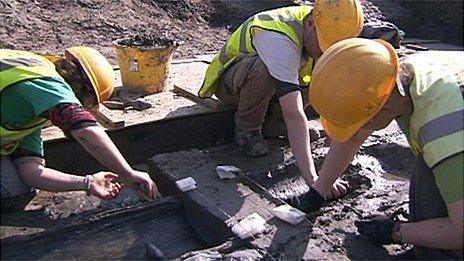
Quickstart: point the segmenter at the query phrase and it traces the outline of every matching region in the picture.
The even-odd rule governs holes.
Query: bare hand
[[[330,195],[327,195],[326,199],[336,199],[344,196],[347,194],[349,186],[348,182],[341,179],[337,179],[332,186],[332,188],[329,194]]]
[[[118,178],[116,174],[109,172],[100,172],[92,175],[90,182],[89,193],[101,199],[106,199],[106,200],[115,198],[121,190],[121,185],[114,180]]]
[[[159,192],[155,183],[150,177],[148,173],[140,171],[133,170],[130,175],[125,178],[124,182],[131,188],[135,190],[139,194],[139,198],[145,200],[156,198],[160,198],[161,196]]]

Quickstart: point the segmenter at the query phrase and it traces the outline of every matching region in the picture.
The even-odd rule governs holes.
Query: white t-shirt
[[[263,61],[267,67],[271,76],[280,81],[289,83],[299,85],[299,71],[300,67],[305,65],[306,61],[302,55],[301,49],[287,36],[282,33],[256,28],[254,28],[252,42],[259,56]]]

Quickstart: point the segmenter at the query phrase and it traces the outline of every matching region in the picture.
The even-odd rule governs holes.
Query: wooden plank
[[[106,107],[102,105],[101,105],[95,116],[96,116],[98,122],[105,127],[109,129],[116,129],[123,128],[125,125],[125,120],[116,118],[112,111]]]
[[[165,253],[169,261],[189,251],[205,248],[205,244],[199,241],[194,230],[189,226],[184,213],[182,203],[178,198],[168,197],[142,204],[120,208],[89,216],[82,214],[82,219],[68,223],[61,227],[53,228],[42,233],[24,237],[12,237],[2,241],[1,260],[26,260],[30,259],[53,260],[74,260],[78,259],[89,260],[117,260],[126,259],[141,260],[145,259],[144,243],[148,242],[155,245]]]
[[[196,90],[195,89],[183,87],[177,86],[179,85],[174,85],[174,89],[173,91],[191,100],[209,107],[216,111],[226,110],[228,109],[232,109],[233,107],[213,98],[201,98],[195,93],[192,92]]]
[[[435,43],[441,43],[441,40],[433,39],[429,39],[411,38],[407,38],[401,41],[402,44],[418,44]]]
[[[231,109],[233,108],[218,100],[216,97],[205,99],[199,98],[197,94],[201,87],[207,67],[208,67],[208,63],[204,62],[194,62],[192,63],[178,64],[171,68],[171,73],[170,78],[173,85],[174,86],[173,91],[199,104],[205,105],[212,109],[216,111]]]
[[[199,55],[195,56],[195,58],[205,61],[208,63],[212,63],[211,62],[213,59],[216,53],[211,53],[213,54],[207,54]]]

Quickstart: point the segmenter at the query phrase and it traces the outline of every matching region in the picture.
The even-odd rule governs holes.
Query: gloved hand
[[[382,215],[373,215],[361,220],[355,221],[355,225],[357,228],[359,233],[364,236],[378,243],[385,244],[390,244],[394,243],[392,236],[392,231],[396,222],[392,219]]]
[[[304,212],[308,213],[318,211],[321,207],[323,205],[321,204],[325,202],[325,198],[321,195],[312,187],[310,187],[310,190],[306,193],[296,197],[291,198],[286,200],[287,203],[292,206],[299,209]]]

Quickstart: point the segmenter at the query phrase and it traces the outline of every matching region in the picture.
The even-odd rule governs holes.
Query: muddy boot
[[[254,131],[245,131],[235,130],[235,139],[238,144],[240,150],[242,154],[253,157],[258,156],[265,156],[268,152],[267,143],[264,139],[262,135],[260,130]]]

